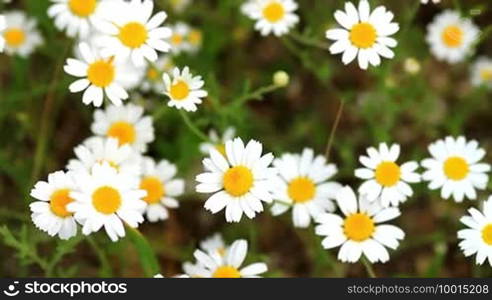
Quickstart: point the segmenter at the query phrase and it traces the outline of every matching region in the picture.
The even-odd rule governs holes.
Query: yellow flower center
[[[4,37],[7,44],[11,47],[18,47],[22,45],[25,42],[26,36],[25,32],[22,29],[18,28],[9,28],[11,29],[7,29],[4,33]]]
[[[253,184],[253,175],[250,169],[246,167],[242,166],[233,167],[226,171],[223,177],[223,184],[226,191],[231,195],[235,197],[239,197],[245,194],[249,191]]]
[[[463,30],[459,27],[455,25],[450,25],[445,28],[442,34],[442,39],[444,44],[448,47],[453,48],[458,47],[462,44],[463,40]]]
[[[216,146],[215,144],[215,149],[224,156],[226,156],[226,151],[225,144],[217,144]]]
[[[92,203],[95,209],[99,212],[107,215],[115,213],[119,209],[121,205],[121,196],[119,192],[115,189],[111,187],[107,186],[103,186],[94,191],[92,195]]]
[[[165,188],[163,183],[156,177],[146,177],[141,180],[140,185],[140,189],[147,191],[147,196],[142,199],[147,202],[149,204],[154,204],[158,203],[165,194]]]
[[[463,158],[454,156],[455,157],[449,157],[444,163],[444,172],[446,176],[450,179],[457,181],[464,179],[468,174],[469,172],[469,166],[468,164]]]
[[[344,224],[344,232],[347,237],[351,240],[355,241],[360,242],[364,241],[371,237],[375,230],[375,226],[374,222],[371,217],[370,217],[364,213],[357,213],[349,216],[345,219]]]
[[[364,49],[372,47],[376,43],[377,33],[375,27],[371,24],[366,22],[362,22],[355,25],[351,28],[349,36],[350,40],[354,46]]]
[[[126,46],[130,48],[138,48],[142,46],[147,40],[148,36],[148,32],[145,26],[140,23],[136,22],[132,22],[127,24],[120,28],[120,31],[118,37],[122,43]]]
[[[113,81],[115,77],[115,68],[113,64],[113,60],[112,58],[108,60],[98,60],[89,65],[87,73],[88,80],[94,85],[101,88],[104,88],[110,85]]]
[[[304,203],[312,200],[315,195],[316,189],[314,182],[310,179],[306,177],[299,177],[294,179],[289,183],[288,188],[288,194],[291,199],[296,203]]]
[[[213,274],[213,278],[240,278],[241,276],[239,270],[231,266],[221,266],[220,268],[219,266]]]
[[[285,15],[285,10],[282,4],[278,2],[274,1],[270,3],[263,9],[263,15],[265,19],[271,23],[275,23],[283,19]]]
[[[188,37],[189,42],[194,45],[200,45],[202,41],[202,35],[201,31],[197,30],[191,30]]]
[[[82,18],[85,18],[93,14],[96,8],[97,2],[96,0],[69,0],[68,2],[68,6],[71,12],[75,15]]]
[[[149,68],[147,72],[147,78],[151,80],[152,81],[153,81],[157,80],[159,76],[159,72],[154,68]]]
[[[485,69],[480,72],[480,77],[483,79],[481,80],[488,81],[492,81],[492,69]]]
[[[400,167],[396,163],[388,161],[381,162],[376,168],[375,175],[376,181],[381,185],[386,187],[390,187],[396,185],[400,179],[401,173]]]
[[[176,34],[176,33],[172,35],[170,40],[173,45],[180,45],[183,41],[184,38],[183,37],[181,34]]]
[[[482,237],[485,243],[491,246],[492,246],[492,223],[490,223],[483,228],[482,233]]]
[[[187,83],[181,80],[171,86],[170,91],[170,96],[171,96],[173,100],[183,100],[187,98],[190,92],[190,91],[189,87]]]
[[[128,144],[132,144],[136,139],[136,131],[133,125],[127,122],[123,121],[119,121],[114,123],[110,126],[110,127],[107,133],[107,136],[112,137],[118,139],[120,145]]]
[[[51,195],[50,200],[50,206],[51,210],[57,217],[65,218],[73,215],[71,212],[67,211],[66,206],[70,203],[74,201],[69,195],[71,190],[67,189],[60,189],[58,190],[57,190]]]

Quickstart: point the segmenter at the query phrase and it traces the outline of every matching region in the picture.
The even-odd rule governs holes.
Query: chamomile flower
[[[139,152],[145,152],[148,144],[155,140],[153,122],[151,116],[143,116],[144,108],[133,104],[128,104],[124,106],[109,106],[104,110],[96,110],[94,113],[94,121],[91,127],[93,133],[98,136],[107,137],[112,137],[118,140],[120,145],[130,145]]]
[[[176,166],[165,160],[163,160],[156,164],[156,163],[152,158],[145,157],[142,162],[142,175],[140,179],[140,189],[145,190],[148,194],[142,199],[148,204],[145,211],[147,219],[151,222],[156,222],[160,220],[166,220],[169,214],[167,209],[174,209],[180,206],[175,197],[182,195],[184,191],[184,180],[174,178],[177,172]]]
[[[267,271],[267,265],[264,263],[254,263],[242,268],[241,267],[246,257],[248,248],[248,244],[246,240],[236,240],[229,248],[225,256],[221,256],[218,252],[212,253],[206,253],[200,250],[196,250],[194,253],[197,262],[192,269],[188,269],[193,273],[187,273],[190,277],[213,278],[254,278]]]
[[[117,65],[113,57],[101,57],[86,43],[80,43],[79,49],[83,59],[79,60],[71,58],[67,59],[67,63],[64,67],[65,72],[73,76],[80,78],[74,82],[69,86],[69,90],[73,93],[84,91],[82,98],[83,103],[87,105],[92,104],[96,107],[100,107],[104,99],[104,94],[114,105],[122,105],[122,100],[126,100],[129,96],[120,82],[121,76],[124,72],[122,65]]]
[[[200,150],[203,154],[207,154],[208,155],[210,151],[210,149],[215,149],[221,153],[222,155],[226,155],[225,150],[225,143],[230,140],[232,140],[235,136],[235,128],[233,127],[228,127],[224,132],[222,136],[220,138],[217,132],[213,129],[209,131],[209,142],[205,142],[200,144]]]
[[[243,213],[250,219],[254,218],[256,214],[263,211],[262,201],[268,203],[272,202],[271,185],[271,181],[276,175],[276,169],[269,167],[275,157],[270,153],[262,156],[262,144],[256,141],[252,140],[245,146],[240,137],[233,140],[227,141],[225,145],[226,155],[224,156],[218,151],[214,149],[210,149],[210,157],[203,160],[203,164],[206,172],[199,175],[195,178],[199,183],[196,187],[196,191],[200,193],[214,193],[205,203],[205,208],[214,214],[225,209],[226,222],[238,222],[241,220]]]
[[[123,145],[119,145],[119,141],[115,138],[92,137],[88,139],[82,144],[74,148],[76,159],[71,159],[66,168],[71,171],[79,171],[83,170],[90,172],[93,166],[97,164],[107,163],[119,172],[123,172],[135,176],[139,176],[141,172],[140,163],[141,165],[141,160],[140,153],[135,150],[128,144]]]
[[[345,11],[337,10],[334,15],[335,19],[344,28],[335,29],[331,29],[326,32],[326,38],[336,41],[329,49],[331,54],[338,54],[343,53],[342,58],[342,62],[346,65],[357,58],[360,69],[367,69],[369,65],[376,66],[380,65],[381,61],[381,57],[390,59],[394,57],[394,52],[390,49],[397,46],[396,40],[390,37],[399,30],[399,25],[392,21],[394,16],[392,12],[386,10],[385,6],[378,6],[371,12],[368,0],[359,0],[358,10],[351,2],[345,2]]]
[[[77,180],[78,190],[71,193],[71,196],[76,200],[67,205],[68,211],[73,212],[76,220],[83,225],[82,230],[83,234],[88,235],[99,230],[103,227],[112,241],[116,241],[120,238],[125,236],[124,223],[131,227],[136,228],[144,219],[142,214],[147,204],[142,200],[147,194],[145,191],[138,188],[138,181],[135,177],[125,173],[119,172],[107,163],[102,164],[95,164],[90,172],[84,171],[77,172],[76,176]]]
[[[4,26],[0,26],[0,34],[1,38],[4,42],[0,41],[0,46],[4,43],[4,52],[10,55],[18,55],[22,57],[26,57],[32,53],[35,49],[43,43],[43,39],[37,29],[37,24],[36,20],[27,16],[23,12],[17,11],[13,11],[4,13]]]
[[[429,181],[429,189],[433,190],[441,188],[441,197],[447,199],[452,196],[456,202],[462,202],[465,197],[472,200],[477,198],[477,194],[475,189],[484,190],[487,186],[489,178],[487,174],[491,168],[489,164],[479,162],[484,158],[486,153],[484,149],[480,148],[478,142],[474,140],[467,141],[465,137],[461,136],[456,139],[452,137],[447,137],[443,140],[439,140],[429,145],[428,149],[432,157],[422,161],[422,166],[427,169],[422,175],[423,181]]]
[[[202,104],[202,98],[208,97],[208,93],[203,89],[204,82],[200,76],[193,76],[190,72],[189,68],[185,67],[181,72],[178,67],[174,69],[171,76],[165,72],[163,75],[163,79],[165,86],[164,94],[171,98],[167,105],[170,107],[175,107],[178,109],[183,109],[187,111],[197,111],[197,104]]]
[[[492,90],[492,59],[485,57],[479,57],[473,64],[471,68],[471,81],[474,86],[480,86],[482,85]]]
[[[146,71],[145,76],[141,84],[141,90],[145,92],[152,91],[157,93],[161,93],[164,91],[165,87],[164,83],[162,79],[162,74],[171,71],[174,67],[173,61],[169,55],[164,55],[159,58],[155,63],[149,64]]]
[[[171,27],[172,33],[172,34],[169,39],[169,42],[171,46],[171,52],[175,54],[179,54],[179,53],[188,51],[192,48],[187,39],[187,38],[190,32],[190,27],[186,24],[182,22],[180,22]]]
[[[190,46],[189,48],[189,52],[194,53],[198,52],[202,46],[203,40],[203,35],[202,31],[196,28],[190,28],[189,32],[186,38],[187,41]]]
[[[357,202],[357,197],[351,188],[346,185],[337,195],[337,204],[343,214],[342,216],[330,213],[325,213],[317,217],[316,222],[320,224],[316,228],[316,235],[325,236],[322,242],[324,248],[329,249],[341,246],[338,255],[338,259],[342,262],[354,263],[360,259],[362,254],[372,263],[379,262],[385,263],[390,260],[388,251],[385,247],[395,250],[405,235],[401,229],[393,225],[381,224],[390,220],[394,219],[400,215],[399,209],[394,207],[384,208],[377,202],[369,202],[365,196],[360,195]]]
[[[299,22],[299,18],[295,13],[298,7],[297,3],[293,0],[251,0],[242,6],[242,12],[247,16],[256,21],[255,28],[257,30],[264,36],[268,35],[272,33],[276,36],[281,36],[287,34],[291,28],[295,26]]]
[[[5,18],[3,15],[0,15],[0,32],[3,32],[6,27],[6,23]],[[4,36],[0,34],[0,53],[3,52],[5,45],[5,40]]]
[[[201,250],[206,252],[209,253],[213,253],[217,252],[221,255],[223,256],[226,254],[227,248],[222,236],[220,233],[217,233],[213,235],[200,242],[199,246]]]
[[[394,144],[390,147],[385,143],[381,143],[378,149],[371,147],[367,149],[367,156],[361,156],[359,159],[365,168],[355,169],[355,176],[362,179],[367,180],[359,187],[359,194],[367,196],[368,201],[373,201],[380,199],[382,206],[387,207],[391,205],[396,206],[401,202],[403,202],[409,197],[413,195],[413,191],[409,184],[420,182],[420,175],[415,172],[418,167],[418,163],[413,161],[407,162],[400,165],[396,162],[400,154],[400,145]]]
[[[462,240],[459,244],[460,249],[463,251],[465,256],[468,257],[476,254],[476,258],[475,260],[477,265],[482,265],[488,257],[489,266],[492,266],[492,195],[483,204],[483,212],[481,212],[475,208],[470,208],[469,211],[470,215],[463,217],[459,220],[469,228],[458,231],[458,239]]]
[[[76,37],[84,38],[88,36],[94,21],[97,18],[98,10],[102,1],[98,0],[50,0],[54,3],[48,8],[48,15],[52,18],[54,18],[54,25],[60,30],[65,31],[69,37]]]
[[[105,10],[100,14],[103,21],[96,23],[96,28],[106,35],[97,41],[101,46],[103,52],[110,56],[114,55],[117,60],[125,60],[130,59],[137,66],[141,66],[145,65],[145,59],[154,62],[159,58],[156,51],[167,52],[171,49],[166,39],[171,36],[171,30],[167,27],[160,26],[167,19],[167,14],[162,11],[152,16],[154,5],[154,1],[150,0],[132,0],[129,2],[120,1],[113,3],[114,8]]]
[[[451,63],[456,63],[461,61],[470,53],[471,49],[479,34],[479,29],[474,25],[470,19],[463,18],[458,12],[447,10],[435,17],[432,23],[428,25],[426,39],[434,56],[441,60]]]
[[[76,235],[77,231],[77,225],[72,213],[67,210],[67,205],[75,200],[72,197],[71,193],[78,189],[71,174],[59,171],[49,175],[47,182],[43,181],[37,182],[30,194],[34,198],[38,200],[30,204],[30,208],[32,213],[31,217],[36,227],[52,236],[58,235],[61,239],[66,240]]]
[[[341,187],[339,183],[328,180],[337,173],[337,167],[333,164],[327,164],[325,157],[321,155],[315,156],[313,150],[307,148],[300,154],[285,154],[281,157],[274,160],[273,165],[278,170],[279,175],[275,182],[274,196],[275,202],[271,209],[274,215],[280,215],[292,207],[292,219],[295,227],[305,228],[309,226],[312,219],[325,212],[333,212],[335,207],[332,201]]]

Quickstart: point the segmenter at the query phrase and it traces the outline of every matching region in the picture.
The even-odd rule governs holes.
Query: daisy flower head
[[[72,192],[78,190],[71,173],[59,171],[48,175],[48,182],[42,181],[37,182],[29,195],[38,200],[30,204],[30,208],[32,213],[31,217],[36,227],[52,236],[58,235],[60,239],[66,240],[76,235],[77,231],[77,225],[72,213],[67,210],[67,205],[73,202]]]
[[[177,67],[173,70],[171,75],[166,73],[163,74],[163,79],[165,87],[164,94],[171,98],[167,105],[170,107],[175,107],[178,109],[182,109],[193,112],[197,110],[197,105],[202,103],[202,98],[208,97],[208,92],[203,89],[204,83],[201,76],[194,76],[190,73],[189,66],[180,71]]]
[[[42,35],[37,31],[37,23],[35,19],[27,16],[22,11],[12,11],[4,13],[4,24],[0,21],[0,45],[0,49],[3,43],[5,53],[12,55],[18,55],[22,57],[26,57],[32,53],[35,49],[43,43]]]
[[[145,211],[147,219],[151,222],[156,222],[160,220],[165,220],[169,217],[168,209],[173,209],[179,207],[179,203],[175,198],[183,194],[185,184],[183,179],[178,179],[174,178],[177,172],[177,167],[166,160],[163,160],[157,163],[152,159],[146,156],[142,161],[142,177],[141,175],[139,186],[141,190],[145,190],[148,194],[142,199],[148,204]]]
[[[171,28],[172,33],[169,39],[169,42],[171,46],[171,52],[176,55],[190,50],[191,46],[187,39],[191,29],[188,25],[182,22],[179,22],[174,25]]]
[[[152,91],[156,93],[161,93],[165,88],[164,83],[162,80],[162,74],[171,71],[174,67],[174,63],[172,59],[169,55],[163,55],[154,63],[148,65],[142,82],[140,88],[144,92]]]
[[[228,249],[226,256],[221,256],[218,252],[212,253],[206,253],[200,250],[196,250],[194,253],[197,262],[192,269],[187,269],[193,273],[187,273],[190,277],[213,278],[258,278],[260,274],[265,273],[268,269],[266,263],[254,263],[242,268],[241,267],[246,257],[248,249],[248,244],[246,240],[236,240]]]
[[[76,37],[84,38],[88,36],[94,21],[97,16],[100,5],[103,0],[50,0],[54,3],[49,8],[47,14],[54,19],[54,24],[59,30],[66,31],[66,34],[70,37]]]
[[[152,16],[154,5],[154,1],[150,0],[132,0],[128,2],[120,1],[116,1],[107,5],[107,9],[103,10],[101,14],[102,21],[96,24],[96,28],[104,34],[97,43],[102,47],[102,52],[110,56],[114,55],[117,60],[131,60],[135,66],[145,66],[145,59],[152,62],[156,61],[158,57],[156,50],[162,52],[169,52],[171,45],[166,41],[171,35],[171,29],[161,25],[167,19],[167,14],[162,11]]]
[[[428,188],[432,190],[441,188],[441,197],[447,199],[452,196],[456,202],[461,202],[466,198],[473,200],[477,198],[476,189],[483,190],[486,188],[489,178],[487,174],[490,170],[490,164],[479,162],[484,158],[486,153],[484,149],[480,148],[478,142],[474,140],[467,141],[465,137],[461,136],[456,139],[452,137],[447,137],[443,140],[439,140],[429,145],[428,149],[432,157],[423,160],[421,164],[426,170],[422,175],[422,179],[429,182]]]
[[[413,191],[409,184],[420,182],[420,175],[414,171],[418,168],[418,163],[413,161],[407,162],[400,165],[396,162],[400,154],[400,146],[396,144],[389,146],[385,143],[381,143],[378,149],[371,147],[367,149],[367,156],[362,156],[358,159],[364,167],[355,170],[355,176],[362,179],[367,180],[359,187],[359,194],[367,196],[368,201],[374,201],[379,199],[383,207],[387,207],[391,205],[396,206],[401,202],[403,202],[409,197],[413,195]]]
[[[492,195],[483,204],[483,210],[482,212],[473,207],[468,210],[470,215],[464,216],[459,220],[469,228],[458,231],[458,239],[463,240],[458,244],[465,256],[468,257],[476,254],[476,265],[482,265],[488,257],[489,266],[492,266]]]
[[[125,173],[119,172],[107,163],[95,164],[90,172],[84,171],[77,172],[75,175],[77,179],[78,191],[70,193],[75,200],[67,205],[68,211],[73,212],[76,220],[83,226],[82,229],[83,234],[88,235],[99,230],[103,227],[112,241],[116,241],[120,238],[125,236],[124,223],[131,227],[136,228],[144,219],[142,214],[147,204],[142,200],[147,194],[147,192],[138,188],[138,178]]]
[[[320,214],[328,211],[333,212],[335,208],[333,201],[342,186],[338,183],[333,181],[328,180],[337,173],[337,167],[333,164],[328,164],[325,157],[321,155],[315,156],[313,150],[307,148],[300,154],[285,154],[281,157],[274,160],[273,165],[278,171],[279,175],[276,179],[274,185],[274,196],[275,202],[271,209],[273,215],[280,215],[292,207],[292,218],[295,227],[307,228],[310,224],[312,219],[314,219]]]
[[[365,196],[360,195],[358,200],[354,192],[350,187],[346,186],[341,189],[337,196],[337,203],[343,215],[328,213],[321,214],[317,219],[316,234],[325,237],[322,242],[323,248],[328,249],[339,247],[338,258],[341,262],[355,263],[361,258],[362,254],[372,263],[380,262],[384,263],[390,260],[388,251],[385,247],[395,250],[405,235],[403,231],[396,226],[383,223],[396,218],[400,215],[399,209],[395,207],[383,208],[379,202],[369,202]]]
[[[4,32],[2,31],[6,28],[6,24],[5,17],[2,15],[0,15],[0,32]],[[0,35],[0,53],[3,52],[5,45],[5,39],[3,35]]]
[[[261,33],[261,35],[266,36],[273,33],[277,37],[287,34],[291,28],[295,26],[299,21],[299,17],[295,13],[299,5],[293,0],[250,0],[242,6],[243,13],[250,18],[256,21],[255,29]]]
[[[202,46],[203,42],[203,32],[200,30],[196,28],[190,28],[190,30],[186,38],[188,43],[190,44],[189,50],[191,53],[195,53],[199,51]]]
[[[256,214],[263,211],[262,202],[272,203],[271,182],[276,175],[276,170],[270,166],[274,158],[271,152],[262,156],[262,144],[253,140],[249,141],[245,147],[241,138],[236,138],[225,143],[226,156],[214,149],[210,149],[210,157],[203,160],[205,172],[197,176],[196,179],[199,183],[196,187],[196,191],[200,193],[214,193],[205,203],[204,207],[214,214],[225,209],[226,222],[238,222],[241,220],[243,213],[250,219],[254,218]]]
[[[87,105],[92,104],[96,107],[100,107],[103,103],[104,95],[115,105],[122,105],[122,101],[128,98],[128,94],[119,81],[122,70],[121,65],[117,65],[113,57],[100,57],[97,52],[86,43],[82,42],[78,47],[83,58],[82,60],[72,58],[68,58],[64,69],[66,73],[79,78],[69,86],[69,90],[73,93],[84,92],[82,98],[83,103]]]
[[[492,59],[485,57],[479,57],[473,64],[471,68],[471,81],[474,86],[484,86],[488,88],[488,89],[492,89]]]
[[[381,61],[381,57],[389,59],[393,58],[394,54],[391,48],[397,47],[397,41],[389,36],[396,33],[399,29],[399,25],[392,21],[394,16],[392,12],[388,11],[384,6],[378,6],[371,12],[368,0],[360,0],[357,8],[350,2],[345,2],[345,11],[337,10],[334,15],[335,18],[342,28],[328,30],[326,33],[327,38],[334,41],[329,50],[331,54],[338,54],[343,53],[342,57],[342,61],[346,66],[356,58],[361,69],[367,69],[369,65],[376,66],[380,65]]]
[[[199,245],[201,250],[206,252],[209,253],[213,253],[217,252],[224,257],[225,253],[226,255],[227,247],[221,234],[219,233],[215,233],[215,234],[209,237],[202,241],[201,241]]]
[[[149,116],[144,116],[144,111],[143,107],[135,105],[131,103],[123,106],[118,106],[110,105],[104,110],[96,110],[94,113],[94,121],[91,127],[92,132],[97,136],[115,138],[118,140],[120,145],[130,145],[136,150],[141,153],[145,152],[149,143],[153,142],[155,138],[152,118]]]
[[[234,127],[228,127],[224,132],[222,136],[219,137],[217,131],[213,129],[209,131],[209,142],[205,142],[200,144],[200,151],[204,154],[208,155],[211,149],[215,149],[223,155],[226,155],[225,150],[225,144],[227,141],[232,140],[235,136],[236,131]]]
[[[435,17],[432,23],[428,24],[426,39],[432,53],[437,59],[451,63],[456,63],[461,61],[469,54],[474,43],[477,39],[479,35],[479,29],[474,25],[470,19],[463,18],[458,12],[450,10],[446,10]]]
[[[90,172],[93,166],[96,164],[108,163],[112,167],[119,172],[120,172],[139,177],[141,171],[140,167],[141,159],[140,153],[135,150],[128,144],[123,145],[119,145],[119,141],[115,138],[91,137],[82,144],[74,148],[76,159],[71,159],[66,168],[71,171],[78,171],[83,170]]]

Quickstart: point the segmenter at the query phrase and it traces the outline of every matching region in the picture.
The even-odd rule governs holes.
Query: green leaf
[[[127,233],[129,238],[132,242],[136,249],[138,253],[141,265],[143,269],[145,276],[152,277],[160,272],[159,264],[154,252],[146,238],[136,229],[126,225]]]

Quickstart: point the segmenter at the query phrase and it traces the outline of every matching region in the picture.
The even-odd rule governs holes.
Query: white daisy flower
[[[101,107],[105,94],[111,102],[116,105],[122,105],[122,100],[126,100],[129,96],[121,84],[120,74],[124,74],[124,70],[123,65],[117,65],[112,57],[99,57],[96,53],[87,43],[80,43],[79,50],[84,60],[79,60],[71,58],[67,59],[67,63],[64,67],[65,72],[73,76],[80,78],[74,82],[69,86],[69,90],[73,93],[84,91],[82,99],[83,103],[87,105],[92,103],[96,107]]]
[[[193,254],[197,261],[192,270],[189,270],[193,273],[187,273],[190,277],[213,278],[258,278],[260,274],[265,273],[268,269],[266,263],[254,263],[242,268],[241,267],[246,257],[248,248],[248,244],[246,240],[236,240],[229,248],[226,255],[222,256],[217,252],[208,254],[200,250],[196,250]]]
[[[382,206],[387,207],[391,205],[396,206],[401,202],[404,202],[409,197],[413,195],[413,191],[409,184],[420,182],[420,175],[415,172],[418,167],[418,163],[413,161],[407,162],[400,165],[396,163],[400,153],[400,145],[394,144],[390,147],[385,143],[380,143],[379,149],[372,147],[367,149],[368,156],[361,156],[359,160],[365,168],[355,169],[355,176],[362,179],[366,180],[360,187],[358,191],[362,195],[366,195],[369,201],[373,201],[380,199]]]
[[[48,175],[48,182],[42,181],[38,182],[31,191],[30,195],[34,198],[38,200],[30,204],[30,208],[32,213],[31,217],[36,227],[52,236],[58,235],[61,239],[66,240],[76,235],[77,231],[77,226],[72,213],[67,210],[67,205],[74,201],[71,194],[77,189],[75,182],[70,173],[64,173],[62,170]]]
[[[169,39],[169,42],[171,46],[171,52],[175,54],[179,54],[182,52],[191,51],[191,45],[188,41],[187,38],[191,30],[189,26],[182,22],[180,22],[171,27],[172,33]]]
[[[479,86],[483,85],[492,90],[492,59],[485,57],[479,57],[473,64],[471,68],[471,81],[474,86]]]
[[[141,90],[145,92],[152,91],[156,93],[161,93],[165,90],[165,86],[162,78],[162,74],[171,71],[174,67],[174,63],[169,55],[164,55],[159,58],[155,63],[149,64],[146,71],[145,76],[140,86]]]
[[[441,188],[441,197],[448,200],[452,195],[456,202],[462,202],[465,197],[472,200],[477,198],[477,194],[475,189],[484,190],[487,186],[489,178],[487,174],[490,170],[490,164],[478,162],[483,159],[486,153],[484,149],[480,148],[477,141],[473,140],[467,142],[465,137],[461,136],[456,139],[452,137],[447,137],[443,140],[439,140],[429,145],[428,149],[432,157],[422,161],[422,166],[427,169],[422,176],[423,181],[429,181],[429,189],[433,190]]]
[[[205,142],[200,144],[200,151],[204,154],[208,155],[210,151],[210,149],[215,149],[221,153],[222,155],[226,155],[225,150],[225,143],[230,140],[232,140],[235,136],[235,128],[233,127],[228,127],[220,138],[216,131],[214,130],[213,129],[209,131],[209,142]]]
[[[203,34],[201,30],[194,28],[190,28],[190,30],[186,38],[186,39],[190,46],[189,52],[194,53],[198,52],[202,46],[203,42]]]
[[[187,111],[197,111],[197,104],[202,104],[202,98],[208,97],[208,93],[203,89],[204,83],[201,76],[193,76],[190,72],[189,68],[185,67],[181,72],[178,67],[174,69],[171,76],[165,72],[163,75],[163,79],[165,86],[164,94],[171,98],[167,105],[170,107],[175,107],[178,109],[183,109]]]
[[[469,228],[458,231],[458,239],[462,240],[459,244],[459,246],[464,253],[466,257],[476,254],[476,265],[482,265],[487,258],[491,267],[492,265],[492,195],[483,204],[483,213],[473,207],[469,209],[470,216],[463,216],[460,220],[462,223],[469,227]]]
[[[327,164],[325,156],[319,155],[315,157],[312,149],[305,148],[302,154],[285,154],[280,158],[275,159],[273,163],[274,167],[278,169],[279,175],[275,181],[274,198],[276,200],[271,209],[273,215],[280,215],[292,207],[292,219],[295,227],[305,228],[309,226],[311,222],[311,218],[315,219],[320,214],[326,212],[333,212],[335,207],[332,201],[335,199],[337,193],[342,186],[338,183],[333,181],[327,181],[337,173],[337,167],[333,164]]]
[[[442,1],[440,0],[421,0],[419,1],[423,4],[427,4],[431,2],[435,4],[439,3]]]
[[[160,220],[166,220],[169,214],[167,209],[174,209],[179,207],[179,202],[174,198],[183,194],[185,183],[183,179],[178,179],[174,178],[177,172],[176,166],[165,160],[160,161],[157,165],[153,158],[145,157],[142,162],[142,175],[140,179],[140,189],[144,190],[148,193],[143,199],[147,204],[146,211],[145,211],[147,219],[151,222],[156,222]]]
[[[219,233],[215,233],[215,234],[209,237],[202,241],[201,241],[199,245],[201,250],[206,252],[209,253],[213,253],[217,252],[221,255],[224,256],[226,253],[228,247],[226,245],[221,234]]]
[[[2,32],[4,31],[6,27],[6,23],[5,18],[3,15],[0,15],[0,32]],[[0,53],[3,52],[5,45],[5,39],[3,35],[1,33],[0,36]]]
[[[69,37],[76,37],[84,38],[88,36],[91,30],[91,28],[97,17],[99,8],[101,4],[104,0],[50,0],[54,3],[49,8],[47,14],[52,18],[54,18],[54,25],[60,30],[65,31]]]
[[[30,18],[20,11],[12,11],[4,13],[4,24],[0,24],[0,36],[2,36],[0,43],[0,48],[4,43],[4,52],[10,55],[18,55],[22,57],[26,57],[32,53],[35,49],[43,43],[42,37],[37,29],[37,23],[34,18]]]
[[[141,158],[140,153],[135,150],[128,144],[123,145],[119,145],[119,141],[115,138],[92,137],[88,139],[82,144],[74,148],[76,159],[71,159],[66,167],[70,171],[78,171],[85,170],[86,172],[90,172],[93,166],[97,164],[107,163],[119,172],[123,172],[135,176],[140,176],[141,170],[140,166],[141,162]]]
[[[446,61],[450,63],[456,63],[461,61],[469,54],[474,43],[479,35],[479,29],[474,25],[470,19],[462,18],[458,12],[446,10],[435,17],[432,23],[428,25],[426,39],[432,53],[440,60]]]
[[[131,227],[135,228],[144,221],[142,213],[147,205],[142,199],[146,196],[147,192],[138,188],[138,178],[125,173],[119,172],[107,163],[102,164],[95,164],[90,172],[81,171],[74,175],[77,179],[77,183],[79,191],[72,192],[71,195],[75,201],[68,204],[67,209],[75,214],[73,215],[79,223],[83,225],[82,230],[83,234],[87,235],[100,230],[103,226],[106,232],[112,241],[116,241],[120,238],[125,236],[124,223]]]
[[[199,175],[195,178],[199,183],[196,187],[196,191],[200,193],[214,193],[206,202],[204,207],[214,214],[225,208],[225,216],[227,222],[240,222],[243,213],[250,219],[254,218],[256,214],[263,211],[262,201],[269,203],[272,202],[271,185],[271,181],[276,175],[276,169],[269,167],[275,157],[270,153],[262,155],[262,144],[251,139],[245,147],[240,137],[226,142],[225,146],[226,152],[225,156],[215,149],[210,149],[210,157],[203,160],[203,164],[206,172]]]
[[[152,16],[154,5],[153,0],[132,0],[129,2],[118,1],[101,13],[101,17],[104,21],[96,23],[96,28],[106,35],[97,42],[102,46],[102,51],[108,55],[114,55],[117,60],[130,60],[137,66],[141,66],[145,65],[145,59],[153,62],[157,60],[158,56],[156,50],[163,52],[169,52],[170,46],[165,40],[171,36],[171,30],[167,27],[160,26],[167,19],[167,14],[162,11]]]
[[[401,229],[393,225],[381,224],[387,221],[394,219],[400,215],[399,209],[395,207],[383,208],[379,202],[369,202],[365,196],[359,196],[358,202],[356,195],[350,187],[346,186],[340,190],[337,196],[337,204],[344,216],[330,213],[325,213],[319,216],[316,221],[321,225],[316,226],[316,234],[322,236],[327,236],[323,239],[322,244],[325,249],[329,249],[341,246],[338,255],[338,259],[342,262],[348,262],[352,263],[356,262],[360,259],[362,254],[372,263],[380,262],[384,263],[389,261],[389,254],[385,246],[394,250],[399,246],[399,240],[403,239],[405,235]]]
[[[108,137],[112,137],[118,139],[120,145],[128,144],[141,153],[146,151],[149,143],[153,142],[155,138],[152,117],[143,115],[144,111],[143,107],[138,106],[130,103],[124,106],[109,106],[104,110],[96,110],[94,113],[94,121],[91,127],[92,132],[97,136]]]
[[[360,0],[358,9],[350,2],[345,2],[345,11],[337,10],[334,15],[335,19],[343,28],[327,30],[326,35],[328,39],[336,41],[329,49],[331,54],[336,54],[343,53],[342,58],[342,62],[346,65],[353,61],[357,57],[358,62],[360,69],[367,69],[369,65],[376,66],[380,65],[381,61],[381,57],[390,59],[394,57],[394,53],[390,48],[397,47],[397,41],[389,36],[395,34],[399,29],[399,25],[392,21],[394,16],[392,12],[386,10],[385,6],[378,6],[371,12],[368,0]]]
[[[293,0],[250,0],[242,6],[241,11],[247,16],[256,21],[255,28],[257,30],[264,36],[268,35],[272,33],[276,36],[281,36],[287,34],[291,28],[295,26],[299,22],[299,18],[295,13],[298,7],[297,3]]]

